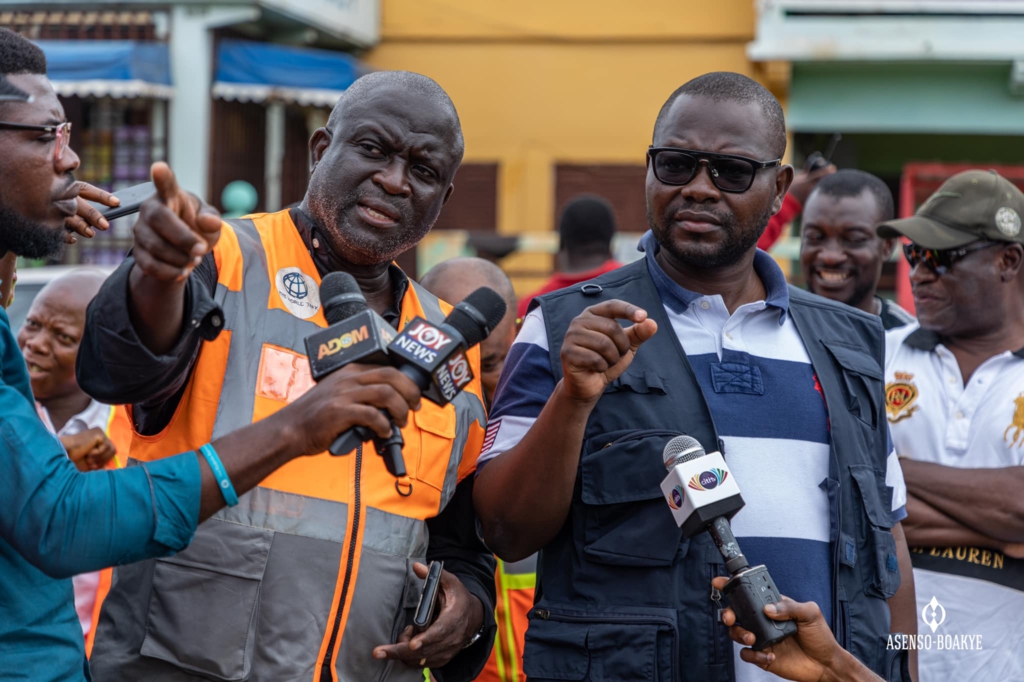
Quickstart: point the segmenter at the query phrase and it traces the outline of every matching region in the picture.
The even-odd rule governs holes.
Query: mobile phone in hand
[[[156,193],[154,182],[146,182],[116,192],[112,195],[120,199],[120,204],[115,207],[109,207],[97,202],[88,202],[95,208],[108,220],[112,220],[136,213],[140,210],[141,204]]]
[[[429,565],[419,603],[417,607],[413,621],[414,627],[420,630],[426,629],[433,620],[440,591],[440,581],[444,563],[440,561],[433,561]]]

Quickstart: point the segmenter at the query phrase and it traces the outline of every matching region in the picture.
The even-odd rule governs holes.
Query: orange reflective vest
[[[522,659],[528,622],[527,614],[534,606],[536,578],[537,554],[522,561],[510,563],[498,560],[495,578],[497,591],[496,612],[497,632],[493,649],[484,669],[475,682],[526,682],[526,676],[523,670]]]
[[[266,682],[285,680],[321,680],[324,667],[340,682],[421,680],[421,671],[372,658],[373,647],[394,641],[414,613],[422,582],[413,572],[412,563],[425,560],[429,537],[426,522],[446,506],[458,483],[474,471],[486,423],[479,378],[479,351],[472,348],[468,355],[477,379],[444,409],[426,401],[403,430],[408,477],[395,481],[370,445],[338,458],[325,453],[292,461],[266,478],[260,485],[198,527],[191,546],[174,556],[118,568],[101,614],[91,660],[94,679],[231,680]],[[133,460],[148,461],[187,451],[276,412],[313,386],[303,339],[327,324],[319,300],[320,275],[287,211],[226,222],[214,251],[218,275],[215,297],[224,314],[222,331],[213,341],[203,341],[177,410],[162,433],[150,436],[135,434],[130,451]],[[401,302],[401,327],[418,315],[440,323],[451,309],[411,281]]]

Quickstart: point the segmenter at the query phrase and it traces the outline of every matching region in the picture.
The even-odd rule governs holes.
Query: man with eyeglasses
[[[541,549],[539,595],[526,636],[524,669],[529,680],[726,681],[771,679],[763,670],[743,663],[719,617],[724,604],[711,579],[726,573],[722,556],[706,533],[684,540],[662,496],[663,450],[668,441],[683,432],[725,455],[747,504],[733,519],[733,530],[751,564],[765,563],[783,595],[818,603],[841,645],[886,680],[904,680],[903,652],[885,649],[889,631],[915,633],[916,618],[909,558],[900,528],[905,487],[888,439],[882,386],[883,330],[877,317],[789,287],[779,266],[755,246],[771,215],[779,210],[794,170],[781,162],[786,144],[784,116],[778,101],[758,83],[736,73],[710,73],[690,81],[671,94],[658,115],[647,163],[646,197],[650,232],[641,240],[645,258],[595,279],[538,298],[509,354],[497,391],[478,470],[474,499],[486,542],[505,561],[517,561]]]
[[[324,450],[342,430],[361,424],[385,436],[392,429],[378,408],[384,408],[403,426],[421,395],[413,382],[393,369],[351,365],[325,378],[300,399],[258,423],[220,436],[202,449],[115,471],[79,472],[55,436],[46,429],[36,410],[28,368],[12,333],[6,313],[0,309],[0,677],[46,682],[83,682],[91,678],[75,606],[71,575],[175,553],[189,545],[198,525],[288,462]],[[35,259],[59,253],[68,227],[86,232],[105,226],[94,209],[84,209],[73,174],[80,161],[62,135],[64,111],[46,76],[46,59],[40,48],[13,32],[0,28],[0,76],[32,98],[0,102],[0,164],[0,255],[10,252]]]
[[[882,238],[904,237],[919,323],[889,332],[886,341],[886,407],[895,446],[904,470],[909,494],[905,530],[912,553],[919,611],[936,643],[920,652],[921,682],[1024,680],[1024,633],[1020,615],[1024,610],[1024,453],[1024,235],[1024,193],[993,171],[971,170],[952,177],[910,218],[883,223],[877,231]],[[956,647],[938,647],[938,638]]]

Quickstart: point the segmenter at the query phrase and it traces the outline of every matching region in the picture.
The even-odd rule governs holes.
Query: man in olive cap
[[[906,237],[904,252],[911,267],[911,281],[919,322],[889,332],[886,341],[886,409],[895,448],[900,458],[909,493],[904,528],[912,552],[918,608],[924,623],[919,632],[932,636],[920,654],[920,682],[1024,679],[1024,561],[1019,559],[1024,541],[1024,236],[1024,192],[993,171],[971,170],[950,178],[911,218],[883,223],[877,230],[882,238]]]

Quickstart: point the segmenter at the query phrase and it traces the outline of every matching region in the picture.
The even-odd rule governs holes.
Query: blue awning
[[[307,48],[301,48],[238,40],[222,40],[218,46],[216,71],[213,94],[222,99],[259,102],[274,99],[306,105],[332,106],[340,96],[363,72],[363,68],[355,58],[346,53]]]
[[[59,94],[69,96],[145,97],[170,98],[173,94],[168,49],[165,43],[137,41],[74,40],[68,41],[44,41],[37,42],[46,54],[49,78]]]

